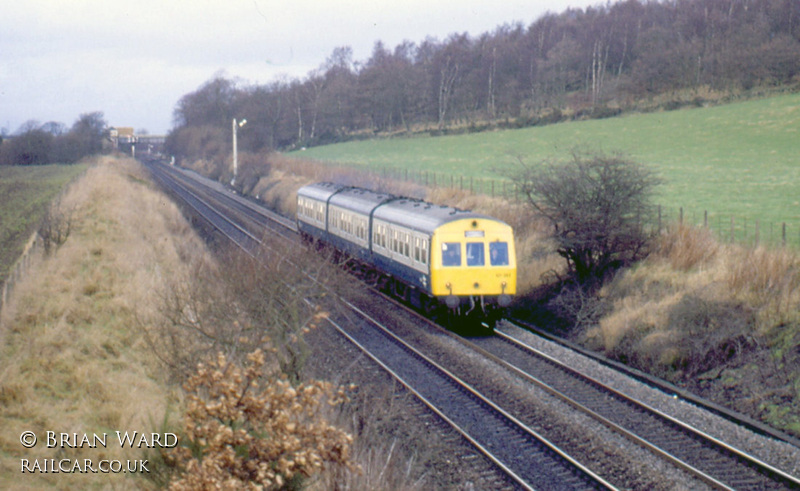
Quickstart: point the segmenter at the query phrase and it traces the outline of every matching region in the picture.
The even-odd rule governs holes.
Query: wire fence
[[[668,209],[658,206],[659,231],[663,224],[675,223],[705,228],[713,232],[716,238],[723,243],[736,243],[753,247],[763,246],[800,247],[800,228],[785,221],[779,222],[750,218],[728,214],[710,213],[706,209],[701,213],[692,212],[688,213],[681,207],[674,209]]]
[[[42,246],[41,240],[37,232],[32,235],[19,258],[9,270],[7,278],[2,283],[2,288],[0,288],[0,313],[8,301],[16,286],[27,274],[36,255],[41,254]]]
[[[764,221],[760,219],[706,211],[699,212],[687,211],[682,207],[668,207],[659,205],[656,228],[659,232],[665,230],[673,224],[697,226],[711,230],[719,241],[725,243],[735,243],[753,247],[762,246],[787,246],[800,248],[800,227],[787,222]],[[371,171],[378,177],[414,183],[428,187],[446,187],[479,194],[510,199],[517,199],[521,197],[518,185],[512,181],[500,179],[482,178],[429,171],[389,168],[385,168],[379,171]]]

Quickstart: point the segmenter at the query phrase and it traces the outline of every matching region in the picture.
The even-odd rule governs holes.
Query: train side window
[[[467,266],[482,266],[485,264],[484,253],[484,244],[481,242],[470,242],[466,244],[467,258]]]
[[[457,266],[461,266],[461,244],[458,242],[447,242],[442,244],[442,265],[446,267]]]
[[[490,260],[492,266],[508,266],[509,262],[508,247],[508,242],[493,242],[489,244],[490,252]]]
[[[428,260],[428,241],[426,240],[422,240],[422,248],[421,257],[422,255],[421,261],[423,264],[427,264]]]

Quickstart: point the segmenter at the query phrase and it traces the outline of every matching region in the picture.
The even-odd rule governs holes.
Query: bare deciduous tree
[[[615,269],[641,257],[651,237],[645,227],[652,215],[651,195],[660,181],[648,168],[621,157],[601,154],[589,155],[575,152],[571,161],[561,164],[527,165],[520,159],[520,166],[512,177],[518,182],[524,198],[536,212],[550,222],[558,253],[566,259],[569,273],[582,285],[593,284]]]

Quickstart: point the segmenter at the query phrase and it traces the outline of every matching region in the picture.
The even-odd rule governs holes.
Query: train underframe
[[[376,269],[372,264],[359,260],[353,256],[307,234],[303,234],[303,240],[317,251],[328,250],[332,252],[332,260],[343,267],[366,284],[412,307],[434,321],[452,330],[466,333],[493,330],[495,326],[506,314],[506,307],[511,298],[506,296],[448,296],[436,297],[406,283],[392,275]]]
[[[498,321],[505,317],[506,309],[498,304],[497,297],[473,296],[461,296],[435,297],[392,276],[376,270],[369,265],[364,265],[370,269],[374,279],[366,282],[380,291],[393,297],[421,312],[427,317],[452,330],[462,332],[470,332],[476,330],[493,330]]]

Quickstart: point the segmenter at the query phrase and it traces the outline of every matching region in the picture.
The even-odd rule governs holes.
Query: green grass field
[[[664,214],[675,218],[680,207],[684,207],[686,220],[702,224],[704,211],[708,212],[710,227],[719,229],[720,236],[729,236],[731,217],[735,217],[738,240],[744,237],[746,224],[748,237],[753,238],[755,221],[759,219],[762,240],[780,238],[781,223],[787,222],[789,242],[800,243],[800,93],[713,107],[621,116],[616,118],[563,123],[549,126],[439,137],[380,139],[316,147],[288,155],[351,165],[433,172],[479,178],[499,178],[521,158],[530,163],[567,158],[573,149],[601,150],[607,153],[621,152],[636,161],[654,168],[665,181],[657,200],[664,208]]]
[[[0,166],[0,283],[6,277],[8,270],[20,255],[25,244],[42,218],[45,208],[69,181],[86,169],[86,165],[50,165],[46,166],[16,166],[10,167]]]

